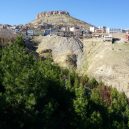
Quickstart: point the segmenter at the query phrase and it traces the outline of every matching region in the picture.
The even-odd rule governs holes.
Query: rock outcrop
[[[47,51],[48,53],[52,53],[52,55],[54,62],[58,63],[60,66],[65,67],[77,67],[77,70],[81,65],[81,61],[83,54],[83,46],[82,42],[77,40],[77,39],[72,37],[70,38],[66,37],[54,36],[46,36],[42,38],[41,42],[38,47],[37,52],[41,55],[39,56],[43,56],[43,58],[45,54],[46,56]]]
[[[38,19],[48,16],[61,15],[66,15],[70,16],[69,12],[65,11],[51,11],[47,12],[43,12],[39,13],[36,17],[36,19]]]

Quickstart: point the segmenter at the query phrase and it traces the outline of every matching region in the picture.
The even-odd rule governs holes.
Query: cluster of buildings
[[[69,12],[65,11],[50,11],[48,12],[43,12],[39,13],[36,17],[36,19],[39,19],[45,16],[58,15],[63,15],[61,14],[70,16]]]
[[[104,26],[100,27],[95,27],[91,26],[88,31],[87,29],[86,29],[81,26],[75,25],[56,25],[45,23],[41,23],[43,24],[40,24],[36,27],[32,26],[31,24],[21,25],[13,25],[13,26],[6,24],[4,25],[0,24],[0,29],[7,29],[11,30],[17,34],[21,34],[26,37],[29,36],[36,36],[40,35],[44,36],[49,35],[56,35],[65,37],[76,36],[74,37],[84,38],[101,37],[103,37],[105,35],[109,35],[115,33],[125,33],[125,37],[129,42],[129,30],[127,30],[116,28],[108,28]],[[50,13],[60,13],[55,11]],[[66,11],[65,13],[67,13]]]
[[[0,28],[5,29],[11,30],[17,34],[21,34],[26,37],[27,36],[36,36],[40,35],[44,36],[49,35],[55,35],[67,37],[73,36],[78,37],[85,37],[83,36],[87,37],[90,36],[91,33],[89,33],[91,32],[85,29],[81,26],[74,25],[70,26],[72,25],[54,25],[46,23],[41,23],[43,24],[39,24],[37,27],[33,27],[31,24],[21,25],[12,25],[14,26],[9,25],[5,24],[7,25],[0,25]]]
[[[128,29],[116,28],[109,28],[105,26],[101,26],[97,28],[93,27],[90,27],[90,32],[92,33],[92,37],[102,37],[106,36],[107,37],[111,37],[111,35],[116,34],[121,34],[125,35],[125,40],[129,41],[129,30]]]
[[[90,27],[90,31],[93,33],[101,33],[99,34],[105,33],[109,34],[114,33],[127,33],[129,30],[127,30],[120,28],[109,28],[105,26],[101,26],[97,28],[93,27]]]
[[[12,31],[17,33],[18,32],[25,26],[21,24],[22,25],[14,25],[4,24],[0,24],[0,29],[3,29],[12,30]]]
[[[90,33],[91,32],[85,29],[81,26],[73,25],[55,25],[44,23],[43,24],[38,26],[37,28],[29,30],[27,30],[27,34],[28,32],[29,36],[31,31],[31,34],[35,35],[39,35],[39,34],[44,36],[49,35],[55,35],[67,37],[73,36],[78,37],[86,36],[85,37],[89,35]]]

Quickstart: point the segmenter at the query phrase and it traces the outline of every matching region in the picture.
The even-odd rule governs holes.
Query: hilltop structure
[[[50,11],[48,12],[43,12],[39,13],[36,17],[36,19],[39,19],[43,17],[48,16],[61,15],[66,15],[70,16],[69,12],[65,11]]]

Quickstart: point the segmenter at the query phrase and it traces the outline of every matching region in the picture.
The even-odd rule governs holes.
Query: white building
[[[90,27],[90,32],[95,32],[95,27]]]
[[[60,31],[61,30],[62,31],[66,31],[67,30],[66,27],[61,27]]]
[[[109,33],[107,34],[112,33],[123,33],[123,29],[119,28],[108,28],[106,29],[106,33]]]
[[[72,32],[76,31],[75,30],[75,27],[71,27],[68,29]]]

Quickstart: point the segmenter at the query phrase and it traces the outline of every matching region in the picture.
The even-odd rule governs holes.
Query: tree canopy
[[[66,69],[63,69],[56,65],[49,59],[43,60],[39,58],[35,58],[33,52],[28,52],[21,37],[17,37],[16,41],[7,46],[0,48],[0,129],[95,129],[93,128],[102,129],[129,129],[129,107],[128,100],[124,93],[120,93],[115,89],[108,87],[103,84],[99,84],[95,79],[90,79],[87,77],[80,77],[74,72],[72,72]]]

